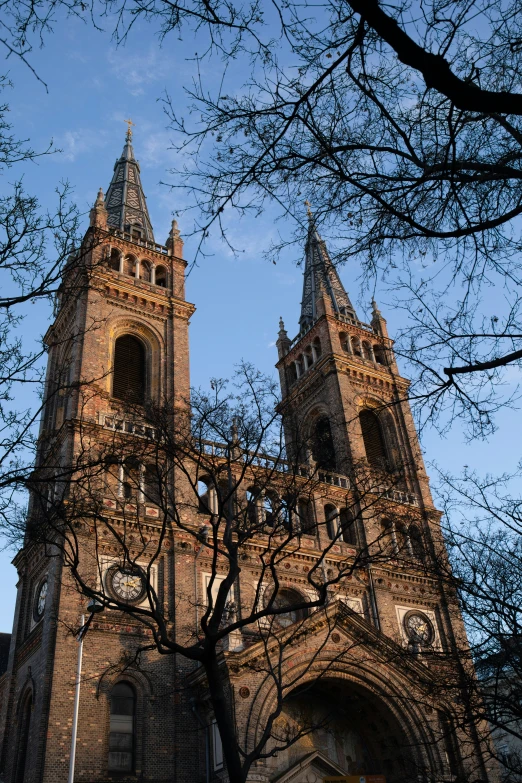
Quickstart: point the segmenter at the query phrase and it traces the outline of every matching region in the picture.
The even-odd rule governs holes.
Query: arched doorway
[[[416,779],[418,751],[408,739],[395,714],[386,701],[362,686],[333,678],[310,684],[295,690],[285,699],[283,712],[278,720],[275,732],[280,742],[285,738],[293,743],[289,748],[277,754],[277,771],[272,777],[283,782],[289,773],[292,783],[308,783],[316,778],[321,779],[321,771],[329,762],[332,766],[331,774],[362,775],[384,775],[388,783],[395,783]]]

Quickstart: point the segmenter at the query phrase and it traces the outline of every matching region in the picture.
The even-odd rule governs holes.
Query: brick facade
[[[137,335],[146,349],[149,393],[158,404],[169,403],[178,419],[186,417],[190,400],[188,322],[195,308],[185,300],[183,244],[175,223],[165,247],[131,227],[109,227],[103,198],[99,195],[81,251],[65,277],[55,321],[46,337],[49,348],[46,411],[43,418],[38,463],[43,467],[52,452],[54,466],[71,464],[86,438],[111,439],[122,407],[111,395],[111,371],[115,341],[122,334]],[[382,518],[415,521],[431,551],[440,545],[439,513],[434,507],[407,396],[408,382],[400,376],[384,319],[375,306],[371,326],[359,322],[351,305],[340,312],[328,285],[328,274],[314,289],[313,314],[303,319],[298,337],[292,342],[281,323],[278,344],[282,400],[287,418],[287,447],[290,455],[303,447],[295,434],[310,431],[321,416],[329,418],[336,457],[335,469],[324,469],[313,503],[319,538],[310,537],[286,563],[282,585],[307,592],[306,574],[328,544],[325,507],[345,504],[347,492],[343,477],[354,469],[362,485],[374,475],[368,466],[358,413],[365,407],[378,412],[389,458],[405,466],[398,484],[385,488],[370,512],[358,520],[358,539],[378,540]],[[315,613],[305,639],[285,658],[285,672],[305,671],[301,685],[312,682],[326,665],[331,667],[323,698],[333,698],[330,682],[352,694],[371,730],[367,737],[378,744],[384,734],[406,736],[426,780],[451,780],[453,774],[435,738],[439,730],[436,697],[421,690],[431,664],[419,655],[391,662],[407,645],[402,622],[408,611],[416,608],[430,618],[434,632],[433,646],[442,649],[466,636],[453,600],[414,563],[408,568],[390,560],[362,570],[339,588],[326,608]],[[115,611],[96,616],[84,642],[75,780],[84,783],[119,781],[202,783],[207,779],[226,779],[226,773],[212,762],[207,770],[206,743],[212,748],[212,727],[201,669],[179,656],[146,652],[138,667],[127,666],[123,679],[133,685],[136,695],[134,764],[132,774],[111,773],[108,767],[110,726],[109,699],[111,687],[123,677],[117,664],[147,637],[142,627]],[[20,576],[8,668],[1,680],[1,776],[6,783],[65,783],[68,773],[78,644],[70,630],[78,627],[86,605],[56,553],[30,542],[14,559]],[[197,604],[204,601],[204,576],[211,568],[208,553],[201,553],[190,536],[179,530],[166,537],[156,568],[157,589],[173,633],[188,639],[197,625]],[[262,655],[262,642],[239,643],[221,655],[228,670],[237,726],[246,747],[259,735],[274,697],[273,684],[257,669],[256,656]],[[348,755],[310,738],[254,767],[248,780],[308,782],[349,771]],[[243,564],[244,601],[258,574],[255,547],[251,547]],[[330,550],[327,566],[333,568],[355,552],[353,545],[340,540]],[[495,780],[482,761],[479,739],[463,764],[479,769],[483,780]],[[88,566],[93,541],[87,526],[79,532],[80,551]],[[153,506],[143,508],[142,528],[157,536]],[[54,378],[67,371],[67,389],[49,398]],[[42,616],[35,614],[35,603],[44,578],[48,589]],[[325,248],[311,235],[308,251],[320,260]],[[163,286],[152,283],[150,269],[167,271]],[[23,724],[30,715],[30,739],[24,741]],[[122,265],[133,257],[135,277]],[[201,526],[197,513],[186,525]],[[106,512],[117,517],[118,510],[107,505]],[[349,720],[344,733],[356,732]],[[339,654],[353,645],[352,655]],[[390,768],[388,780],[398,780]],[[139,275],[146,268],[148,281]]]

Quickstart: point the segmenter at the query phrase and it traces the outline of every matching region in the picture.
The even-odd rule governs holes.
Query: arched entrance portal
[[[271,779],[301,783],[322,780],[325,774],[370,775],[384,775],[388,783],[415,779],[418,770],[415,762],[416,750],[408,740],[394,713],[384,700],[362,686],[342,680],[325,679],[293,691],[285,700],[283,712],[278,720],[275,733],[280,741],[296,740],[288,749],[277,754],[277,770]]]

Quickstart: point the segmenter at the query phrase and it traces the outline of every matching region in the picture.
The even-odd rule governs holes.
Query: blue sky
[[[54,188],[60,180],[68,180],[74,187],[76,201],[83,212],[87,213],[100,186],[107,189],[115,160],[121,153],[125,132],[124,118],[131,117],[134,123],[134,149],[141,166],[142,180],[157,241],[165,242],[173,213],[183,205],[180,194],[161,185],[159,181],[172,181],[166,170],[180,162],[172,150],[160,99],[166,88],[180,109],[187,103],[183,87],[190,84],[195,69],[191,59],[201,43],[186,34],[183,40],[171,35],[161,49],[150,25],[136,28],[124,47],[117,47],[111,39],[109,23],[103,34],[73,19],[59,21],[45,48],[34,52],[31,62],[49,87],[48,93],[23,65],[12,60],[4,66],[15,86],[5,97],[11,106],[10,119],[18,136],[29,138],[34,148],[45,148],[50,139],[63,151],[23,170],[27,189],[37,194],[44,205],[53,203]],[[274,222],[275,213],[268,212],[258,219],[233,220],[230,235],[242,252],[235,256],[215,237],[208,242],[212,255],[200,261],[188,278],[187,298],[198,307],[190,328],[192,385],[205,385],[210,377],[230,377],[235,363],[244,357],[266,372],[272,372],[276,357],[275,343],[279,316],[283,316],[291,337],[296,334],[302,283],[301,272],[290,256],[274,265],[262,257],[272,238],[289,228]],[[487,443],[465,444],[457,425],[444,440],[435,432],[426,431],[422,439],[427,459],[459,472],[465,464],[481,471],[510,469],[520,459],[520,417],[507,411],[499,415],[499,433]],[[12,552],[0,553],[0,631],[11,631],[15,594],[16,572],[10,564]],[[45,332],[50,313],[41,305],[29,309],[22,329],[27,341]],[[339,271],[362,320],[369,319],[369,303],[358,298],[358,269],[354,265]],[[385,295],[380,303],[392,334],[400,325],[401,314],[387,308]],[[21,171],[7,171],[0,186],[6,188]],[[205,76],[211,86],[220,69],[208,67]],[[186,242],[186,258],[190,261],[195,249],[193,241]],[[180,218],[181,233],[190,219]]]

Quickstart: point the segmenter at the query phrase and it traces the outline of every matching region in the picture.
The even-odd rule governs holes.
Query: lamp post
[[[74,783],[76,746],[79,709],[80,692],[82,668],[83,644],[84,638],[95,614],[98,614],[104,610],[104,605],[95,599],[92,599],[88,602],[87,609],[90,615],[85,623],[85,614],[81,615],[81,626],[77,637],[78,645],[78,652],[75,685],[75,691],[73,712],[72,731],[68,783]]]

